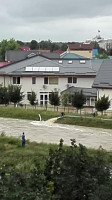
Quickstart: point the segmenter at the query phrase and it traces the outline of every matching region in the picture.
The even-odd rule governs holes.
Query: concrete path
[[[59,143],[59,141],[62,137],[64,140],[64,144],[70,145],[70,139],[76,139],[76,143],[78,144],[80,143],[88,147],[97,148],[101,146],[105,149],[110,150],[112,150],[112,130],[110,129],[90,128],[81,126],[69,125],[64,125],[53,123],[56,119],[52,119],[47,121],[36,121],[24,120],[16,119],[4,118],[0,118],[0,134],[4,131],[7,136],[21,137],[22,132],[25,132],[26,139],[28,139],[31,141],[50,143]]]

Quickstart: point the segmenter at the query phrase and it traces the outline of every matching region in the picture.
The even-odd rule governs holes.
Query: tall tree
[[[69,93],[64,93],[60,96],[61,100],[61,104],[64,106],[67,106],[69,102],[70,100],[71,102],[71,94]]]
[[[38,44],[36,40],[32,40],[30,44],[30,49],[33,50],[34,50],[38,49]]]
[[[9,98],[10,102],[13,102],[14,104],[15,105],[23,100],[24,96],[23,92],[21,92],[21,86],[15,85],[9,85],[8,88],[9,94]]]
[[[2,40],[0,44],[0,59],[1,61],[5,61],[5,54],[6,50],[18,50],[19,49],[19,45],[13,38],[8,41],[6,40]]]
[[[2,87],[4,86],[0,85],[0,104],[5,104],[5,105],[9,103],[9,95],[7,87]]]
[[[95,107],[97,110],[98,111],[102,112],[103,115],[103,111],[108,109],[110,105],[109,97],[107,96],[106,98],[105,95],[104,95],[96,101],[95,106]]]
[[[82,91],[78,92],[75,92],[73,96],[72,97],[72,103],[73,107],[76,107],[78,112],[79,108],[81,110],[82,109],[84,104],[85,104],[86,100],[86,98],[83,93]]]
[[[30,96],[29,97],[29,101],[32,106],[38,103],[38,101],[36,99],[36,95],[34,91],[32,91]]]
[[[58,95],[58,92],[52,92],[49,97],[50,104],[56,106],[58,106],[60,103],[60,99]]]

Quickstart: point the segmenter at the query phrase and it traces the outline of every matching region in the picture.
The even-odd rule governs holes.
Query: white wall
[[[37,96],[38,102],[40,102],[40,92],[47,93],[54,91],[54,89],[58,89],[57,90],[59,93],[60,95],[60,92],[66,89],[67,89],[68,81],[68,77],[58,77],[58,85],[52,85],[46,84],[45,88],[43,87],[44,83],[44,77],[36,77],[36,84],[32,84],[32,77],[30,76],[26,77],[20,77],[20,84],[22,87],[22,92],[24,92],[25,96],[24,100],[23,101],[24,105],[26,102],[26,104],[30,102],[27,99],[27,92],[35,91],[33,92],[35,92]],[[84,78],[77,78],[77,83],[70,83],[69,86],[81,87],[86,88],[91,88],[92,84],[93,84],[94,78],[88,78],[90,77],[86,78],[88,77]],[[11,78],[9,77],[5,77],[5,86],[9,86],[7,85],[12,84],[12,76]],[[0,83],[4,81],[3,77],[0,77]]]

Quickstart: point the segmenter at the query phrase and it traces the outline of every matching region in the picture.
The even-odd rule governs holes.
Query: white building
[[[24,92],[25,96],[25,97],[22,103],[26,104],[30,103],[29,102],[28,98],[31,93],[31,90],[35,92],[37,96],[38,102],[41,105],[45,105],[49,103],[49,95],[52,91],[56,91],[60,94],[61,92],[69,87],[74,86],[74,87],[91,88],[95,77],[96,77],[97,70],[95,68],[92,64],[90,59],[84,60],[85,59],[67,60],[62,60],[58,59],[52,60],[46,58],[43,56],[37,55],[32,57],[31,57],[4,67],[0,68],[0,82],[3,86],[14,85],[21,85],[22,87],[22,92]]]
[[[112,39],[106,39],[102,38],[100,34],[98,33],[94,38],[87,40],[86,39],[86,43],[91,43],[93,40],[93,42],[97,42],[99,45],[99,47],[105,49],[106,51],[110,51],[108,50],[112,49]]]

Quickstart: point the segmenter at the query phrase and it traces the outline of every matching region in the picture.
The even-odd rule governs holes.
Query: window
[[[68,83],[72,83],[72,77],[68,77]]]
[[[77,83],[77,78],[75,77],[68,77],[68,83]]]
[[[31,95],[31,92],[27,92],[27,100],[29,100]]]
[[[32,77],[32,84],[36,84],[36,77]]]
[[[74,61],[70,60],[68,62],[69,64],[73,64],[71,63]]]
[[[87,62],[84,60],[80,60],[80,64],[85,64]]]
[[[20,84],[20,77],[13,77],[13,84]]]
[[[44,77],[44,84],[48,84],[48,77]]]
[[[49,93],[41,93],[40,96],[40,105],[43,106],[47,105],[49,101]]]
[[[56,85],[58,85],[58,77],[49,77],[49,84]]]
[[[73,83],[77,83],[77,78],[75,77],[73,77]]]

